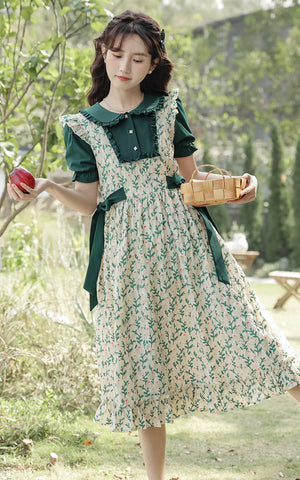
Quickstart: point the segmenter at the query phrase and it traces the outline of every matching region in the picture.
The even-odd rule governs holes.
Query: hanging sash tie
[[[97,305],[97,281],[104,249],[104,234],[105,212],[109,211],[112,205],[117,203],[126,199],[126,194],[123,187],[108,196],[105,201],[98,204],[96,210],[93,215],[91,224],[90,233],[89,252],[90,252],[88,268],[87,271],[84,284],[84,289],[88,291],[90,295],[90,311]]]
[[[217,229],[206,207],[195,207],[196,209],[203,219],[206,228],[210,247],[214,263],[217,276],[219,281],[225,284],[230,284],[228,274],[222,254],[221,246],[219,244],[215,229]],[[185,182],[185,178],[176,173],[171,177],[167,175],[167,185],[169,189],[179,188],[181,184]]]

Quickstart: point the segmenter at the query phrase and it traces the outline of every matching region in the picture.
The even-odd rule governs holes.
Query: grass
[[[182,480],[194,480],[198,479],[213,480],[246,480],[253,478],[269,480],[281,477],[290,480],[295,480],[300,471],[299,432],[299,408],[292,398],[286,395],[263,402],[257,406],[222,414],[211,415],[207,414],[188,415],[167,426],[168,437],[167,456],[167,479],[178,478]],[[0,479],[58,479],[75,480],[79,479],[98,480],[119,478],[124,479],[145,479],[141,453],[136,433],[126,434],[116,434],[94,424],[84,415],[71,420],[67,418],[61,423],[62,418],[58,414],[56,430],[40,441],[35,440],[32,454],[28,456],[16,446],[15,451],[3,455],[1,460]],[[59,459],[58,465],[51,469],[47,468],[50,452],[55,452]]]

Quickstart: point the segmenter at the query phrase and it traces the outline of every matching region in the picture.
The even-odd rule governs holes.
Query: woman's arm
[[[85,215],[90,215],[95,211],[97,204],[97,197],[98,181],[90,183],[75,182],[75,188],[73,189],[62,186],[48,179],[38,178],[35,181],[35,188],[33,189],[22,183],[21,186],[29,193],[23,193],[15,184],[8,184],[7,188],[9,196],[16,201],[30,201],[36,198],[41,192],[46,191],[66,206],[72,209],[76,210]]]
[[[246,178],[246,186],[244,190],[242,190],[240,198],[236,200],[227,203],[247,203],[254,200],[256,196],[257,186],[257,180],[255,176],[246,173],[242,176]],[[176,158],[179,168],[181,175],[185,178],[186,182],[189,182],[193,173],[197,167],[194,159],[193,155],[189,155],[191,156],[180,158]],[[203,180],[207,174],[206,172],[200,172],[198,171],[193,178]],[[220,178],[220,175],[216,174],[211,174],[210,177]]]

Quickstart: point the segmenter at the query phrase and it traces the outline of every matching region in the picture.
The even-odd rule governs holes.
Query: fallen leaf
[[[82,443],[83,445],[88,446],[92,445],[93,444],[92,440],[88,439],[85,439]]]

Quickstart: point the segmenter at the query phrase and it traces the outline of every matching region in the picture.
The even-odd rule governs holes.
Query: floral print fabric
[[[126,163],[119,162],[102,127],[84,118],[81,114],[66,116],[66,121],[73,131],[91,145],[96,159],[99,176],[99,202],[104,200],[113,192],[123,187],[126,193],[126,199],[112,206],[105,216],[104,250],[97,287],[98,303],[94,310],[101,391],[101,402],[94,419],[116,431],[129,431],[167,423],[186,413],[204,410],[213,412],[255,403],[274,394],[278,394],[300,383],[300,357],[292,348],[257,298],[240,268],[229,252],[222,239],[218,236],[230,281],[229,286],[218,281],[203,221],[197,210],[184,204],[179,189],[168,189],[166,177],[178,172],[177,162],[173,158],[173,140],[177,91],[172,91],[156,114],[159,156]]]

